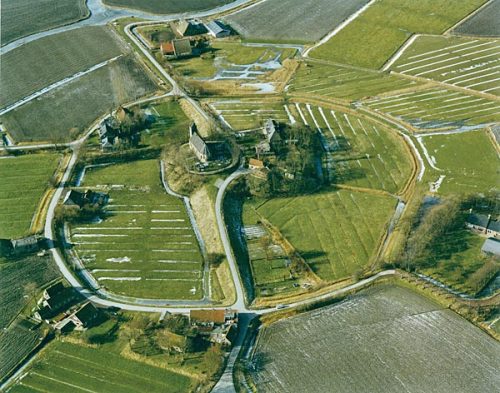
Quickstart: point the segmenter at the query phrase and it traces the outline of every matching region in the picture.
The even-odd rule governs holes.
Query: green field
[[[77,21],[89,15],[85,0],[4,0],[2,3],[2,23],[0,28],[1,32],[1,45],[3,46],[17,39],[42,31],[50,29]]]
[[[2,88],[2,94],[0,98],[0,107],[5,107],[41,89],[61,80],[121,54],[124,50],[117,40],[107,28],[94,26],[71,30],[66,32],[45,37],[21,46],[2,55],[2,71],[0,77],[0,81]]]
[[[366,188],[379,189],[398,194],[411,174],[411,164],[404,148],[402,139],[379,125],[358,117],[340,112],[307,104],[297,104],[289,107],[291,113],[298,112],[297,120],[304,122],[314,130],[318,130],[322,135],[328,150],[326,166],[333,183]]]
[[[205,10],[217,7],[229,3],[234,0],[171,0],[167,1],[161,0],[103,0],[104,4],[115,7],[127,8],[131,8],[155,14],[166,14],[181,13],[191,11]]]
[[[0,158],[0,177],[2,181],[0,184],[0,203],[2,207],[0,211],[0,238],[4,238],[8,239],[21,237],[29,233],[33,216],[39,204],[44,192],[49,186],[49,182],[57,167],[61,156],[56,154],[32,154],[11,158]]]
[[[480,91],[486,93],[500,95],[500,71],[498,63],[500,59],[500,45],[498,41],[456,37],[426,36],[420,36],[414,42],[391,67],[391,71],[431,79],[462,87]]]
[[[316,96],[323,96],[331,98],[337,98],[349,100],[356,100],[375,96],[382,93],[418,86],[419,83],[412,80],[401,78],[384,73],[364,71],[343,66],[329,65],[312,62],[302,63],[298,71],[290,82],[289,93],[300,95],[306,94]]]
[[[454,0],[380,0],[366,10],[331,39],[311,52],[310,57],[370,68],[380,68],[413,33],[440,34],[483,4],[486,0],[472,0],[468,1]]]
[[[342,190],[333,192],[327,192],[290,198],[279,198],[271,199],[260,205],[246,204],[244,209],[250,209],[254,208],[274,225],[278,227],[283,234],[303,256],[317,275],[321,278],[328,281],[344,278],[365,267],[374,253],[380,241],[395,207],[397,201],[391,197]]]
[[[122,392],[127,393],[152,392],[173,393],[189,391],[191,381],[188,377],[157,367],[151,366],[141,362],[128,359],[104,349],[97,349],[79,345],[62,342],[55,342],[44,351],[29,370],[26,376],[10,389],[9,393],[48,392],[68,393],[78,391],[108,393]]]
[[[71,229],[71,240],[79,257],[101,286],[116,294],[135,297],[169,299],[200,299],[203,295],[202,285],[203,275],[203,260],[198,242],[182,200],[166,194],[160,183],[160,173],[159,162],[155,160],[149,160],[89,169],[86,173],[82,186],[109,190],[110,201],[105,210],[105,219],[101,222],[74,224]]]
[[[152,93],[157,90],[157,86],[137,61],[130,55],[118,59],[103,67],[79,78],[36,99],[9,112],[0,118],[4,125],[15,141],[43,141],[66,142],[75,139],[100,116],[110,112],[120,105]]]
[[[427,177],[429,181],[436,181],[439,176],[445,176],[441,186],[437,192],[440,194],[483,193],[492,190],[498,190],[500,182],[500,163],[499,156],[485,130],[457,134],[425,136],[420,139],[426,148],[430,157],[434,157],[436,167],[442,171],[432,171],[433,178]]]
[[[362,103],[376,111],[382,112],[407,122],[417,128],[424,130],[430,130],[438,128],[454,128],[466,125],[486,124],[500,121],[500,102],[440,87],[433,87],[428,89],[385,96],[367,100]]]

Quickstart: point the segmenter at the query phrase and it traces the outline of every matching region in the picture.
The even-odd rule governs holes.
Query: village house
[[[112,148],[118,141],[118,133],[119,129],[116,123],[112,117],[109,117],[101,122],[99,129],[99,136],[101,147],[104,150]]]
[[[181,20],[172,24],[172,28],[177,35],[181,37],[186,37],[199,35],[206,34],[207,30],[205,26],[200,22],[195,20]]]
[[[175,39],[169,42],[165,42],[160,45],[161,54],[170,58],[178,59],[184,57],[188,57],[193,54],[193,50],[190,41],[187,37],[182,39]]]
[[[40,321],[49,319],[64,311],[74,304],[77,299],[76,292],[70,287],[65,287],[60,281],[45,290],[41,298],[38,302],[38,310],[34,313],[34,318]]]
[[[40,242],[41,240],[39,236],[35,235],[32,235],[27,237],[19,239],[12,239],[10,242],[11,245],[10,250],[11,255],[17,255],[33,253],[39,251],[40,247]]]
[[[75,312],[70,315],[62,320],[56,323],[54,327],[63,333],[68,332],[73,330],[82,331],[93,325],[99,317],[99,311],[91,302],[87,302]]]
[[[207,26],[206,27],[210,35],[211,35],[215,38],[222,38],[227,37],[231,35],[231,30],[222,22],[218,20],[214,20],[205,25]]]
[[[257,159],[251,158],[249,161],[249,166],[248,164],[249,169],[254,170],[261,170],[265,168],[263,161]]]
[[[497,219],[493,219],[491,215],[478,214],[472,213],[472,209],[466,221],[466,227],[470,229],[485,235],[488,237],[492,237],[500,239],[500,223]]]
[[[62,203],[66,206],[77,206],[81,208],[85,205],[98,205],[102,206],[106,204],[109,200],[109,196],[105,193],[92,191],[93,190],[87,190],[83,192],[75,190],[70,190],[66,195]]]
[[[492,238],[487,238],[489,239],[486,239],[481,249],[481,251],[484,255],[497,257],[498,259],[500,256],[500,241],[497,240]]]
[[[197,157],[199,161],[205,163],[211,159],[210,151],[207,144],[202,137],[198,133],[196,125],[193,123],[189,128],[189,145],[190,149],[194,152]]]

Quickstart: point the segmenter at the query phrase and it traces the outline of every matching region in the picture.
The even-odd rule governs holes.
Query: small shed
[[[207,29],[209,33],[209,34],[216,38],[222,38],[227,37],[231,35],[231,30],[222,22],[218,20],[214,20],[205,25]]]

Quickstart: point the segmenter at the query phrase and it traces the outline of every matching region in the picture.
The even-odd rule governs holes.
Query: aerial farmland
[[[374,392],[465,393],[498,391],[500,347],[500,37],[497,26],[499,0],[3,0],[0,17],[0,391],[8,393],[109,392],[231,393],[236,392]]]

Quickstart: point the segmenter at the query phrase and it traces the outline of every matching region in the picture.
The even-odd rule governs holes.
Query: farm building
[[[168,57],[177,59],[179,58],[191,56],[193,52],[190,41],[187,37],[182,39],[176,39],[169,42],[165,42],[160,45],[160,50],[163,55]]]
[[[263,162],[262,161],[257,159],[251,158],[249,161],[249,169],[254,170],[260,170],[264,168],[265,167]]]
[[[99,311],[92,303],[88,302],[68,317],[56,323],[54,327],[58,330],[64,333],[69,332],[73,330],[77,330],[81,331],[86,329],[94,324],[99,317]]]
[[[228,326],[220,326],[215,328],[210,334],[209,340],[214,343],[218,343],[229,348],[236,339],[238,335],[238,327],[236,323],[233,323]]]
[[[201,162],[206,162],[210,160],[211,156],[210,151],[207,144],[199,134],[196,126],[193,122],[189,129],[189,146],[190,148]]]
[[[497,219],[493,219],[491,215],[477,214],[471,212],[468,217],[466,223],[466,227],[473,230],[485,235],[488,237],[494,237],[500,239],[500,223]]]
[[[281,137],[278,131],[276,122],[272,119],[268,119],[265,123],[263,128],[263,132],[266,139],[270,144],[279,142],[281,141]]]
[[[216,38],[222,38],[227,37],[231,35],[231,31],[225,24],[218,20],[214,20],[205,25],[207,29],[209,33],[209,34]]]
[[[481,249],[481,252],[486,255],[491,255],[496,257],[500,257],[500,241],[494,239],[488,238],[490,239],[486,239]]]
[[[206,27],[201,23],[197,21],[191,20],[181,20],[178,22],[172,24],[172,29],[176,32],[178,36],[183,37],[194,36],[208,33]]]
[[[99,128],[99,137],[102,149],[108,149],[113,147],[118,141],[118,135],[119,129],[116,123],[113,118],[109,117],[103,120]]]
[[[34,314],[35,319],[40,320],[47,320],[64,311],[73,305],[77,300],[77,296],[73,288],[66,287],[60,282],[53,285],[45,290],[42,297],[38,302],[39,309]]]
[[[37,235],[33,235],[24,238],[11,240],[11,254],[17,255],[37,252],[40,248],[40,239]]]
[[[228,309],[206,310],[195,310],[190,310],[190,323],[193,325],[207,325],[221,325],[234,323],[237,319],[237,311]]]
[[[110,197],[106,194],[101,192],[97,192],[90,190],[86,190],[85,192],[81,192],[76,190],[70,190],[66,195],[62,203],[67,206],[77,206],[81,208],[85,205],[105,205],[108,201]]]

